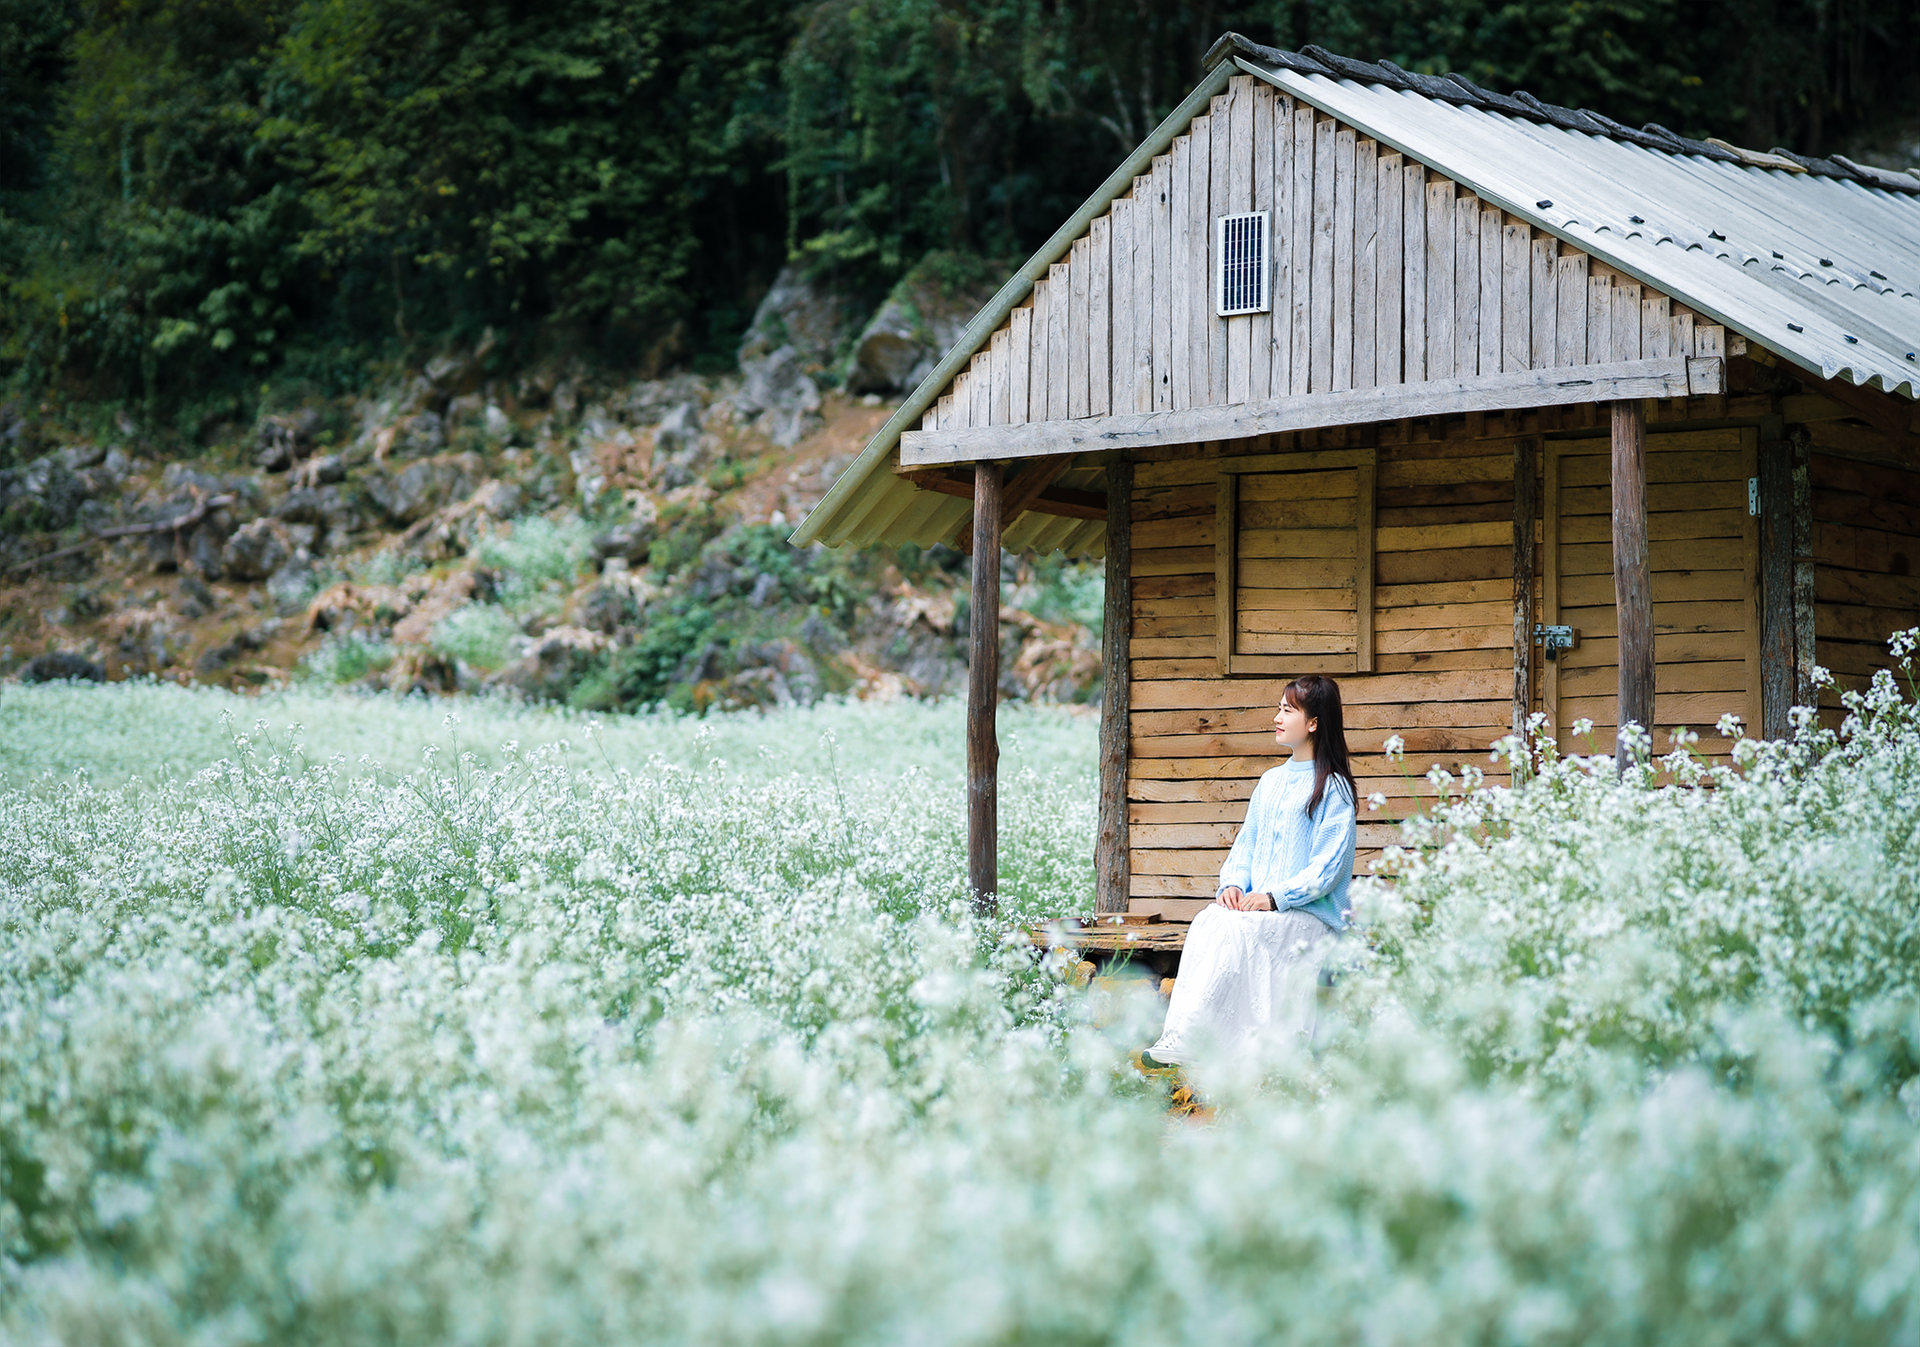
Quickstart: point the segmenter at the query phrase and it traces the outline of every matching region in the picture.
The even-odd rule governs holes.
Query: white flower
[[[1383,753],[1389,760],[1397,762],[1403,760],[1405,747],[1405,740],[1400,734],[1396,733],[1388,736],[1383,745]]]

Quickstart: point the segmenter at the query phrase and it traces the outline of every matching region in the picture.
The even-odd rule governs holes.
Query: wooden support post
[[[1118,453],[1106,469],[1108,498],[1105,543],[1105,589],[1102,640],[1103,690],[1100,736],[1100,800],[1095,855],[1097,912],[1126,912],[1130,902],[1130,861],[1127,790],[1130,705],[1131,573],[1130,515],[1133,466],[1129,459]]]
[[[1002,464],[984,461],[975,466],[972,578],[969,623],[968,734],[968,848],[970,897],[976,914],[990,917],[997,912],[997,766],[999,754],[996,731],[999,667],[1000,568],[1002,525]]]
[[[1655,699],[1655,661],[1646,501],[1646,459],[1644,406],[1639,400],[1611,403],[1611,472],[1612,538],[1618,636],[1618,727],[1634,722],[1651,736],[1654,729]],[[1623,736],[1617,740],[1616,761],[1622,770],[1632,763]]]
[[[1815,638],[1815,566],[1810,471],[1811,437],[1804,427],[1796,426],[1791,433],[1791,466],[1793,522],[1793,571],[1795,662],[1794,705],[1817,706],[1817,693],[1811,677],[1817,658]]]
[[[1795,700],[1796,648],[1794,614],[1794,535],[1792,445],[1783,438],[1762,440],[1759,446],[1758,472],[1761,548],[1761,723],[1757,730],[1764,739],[1780,739],[1790,734],[1789,711]]]
[[[1513,534],[1513,653],[1512,734],[1524,739],[1532,701],[1534,626],[1535,521],[1538,484],[1534,469],[1540,443],[1530,436],[1516,438],[1513,454],[1514,491]]]

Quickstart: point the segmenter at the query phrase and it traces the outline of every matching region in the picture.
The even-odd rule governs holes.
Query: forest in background
[[[1848,0],[1692,4],[1673,0],[1277,0],[1245,5],[1069,0],[831,0],[782,10],[739,0],[98,0],[0,1],[0,402],[54,421],[134,417],[148,435],[185,449],[258,416],[364,386],[375,371],[453,347],[480,348],[500,375],[559,355],[641,375],[728,367],[758,299],[789,260],[869,307],[929,252],[977,265],[976,284],[1037,245],[1199,78],[1201,55],[1222,30],[1445,72],[1693,135],[1821,154],[1915,111],[1920,10]],[[30,456],[13,433],[0,458]]]

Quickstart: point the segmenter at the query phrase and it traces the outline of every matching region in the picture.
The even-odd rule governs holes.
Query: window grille
[[[1264,211],[1218,217],[1216,222],[1215,277],[1216,313],[1220,316],[1247,314],[1267,311],[1270,307],[1269,284],[1269,215]]]

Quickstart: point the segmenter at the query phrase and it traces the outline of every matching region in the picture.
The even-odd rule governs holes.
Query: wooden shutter
[[[1216,526],[1216,614],[1220,669],[1223,675],[1294,675],[1310,672],[1337,674],[1371,671],[1373,662],[1374,516],[1376,453],[1372,449],[1251,456],[1223,461],[1218,476]]]

